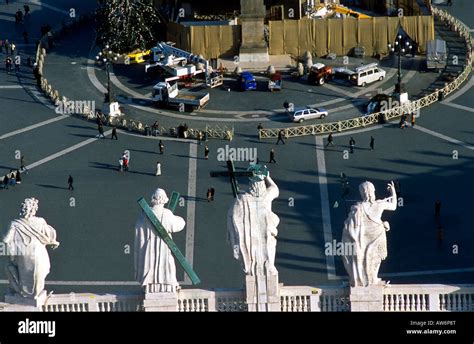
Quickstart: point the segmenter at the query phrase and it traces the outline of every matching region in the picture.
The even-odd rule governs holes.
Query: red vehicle
[[[278,72],[270,76],[270,79],[268,83],[268,87],[271,92],[276,91],[280,91],[282,86],[282,78],[280,73]]]
[[[323,85],[325,82],[333,79],[333,72],[332,67],[328,66],[323,65],[325,64],[319,63],[315,63],[311,68],[308,77],[308,82],[312,85]]]

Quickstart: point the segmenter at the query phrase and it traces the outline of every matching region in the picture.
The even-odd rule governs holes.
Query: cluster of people
[[[128,153],[124,151],[120,159],[119,160],[119,170],[120,172],[124,171],[128,171],[129,170],[129,166],[130,158]]]
[[[0,53],[3,53],[4,48],[7,55],[7,56],[5,60],[5,68],[8,74],[13,71],[13,65],[18,72],[20,68],[20,60],[19,56],[18,56],[14,58],[10,57],[16,53],[16,47],[15,43],[11,42],[10,43],[8,39],[4,40],[0,40]]]
[[[4,176],[3,180],[2,181],[2,186],[4,189],[8,189],[8,186],[14,186],[17,184],[21,184],[21,173],[19,170],[13,171],[15,170],[10,170],[10,172]]]
[[[10,42],[7,38],[6,40],[0,40],[0,53],[2,53],[4,48],[7,55],[14,54],[15,54],[16,50],[16,46],[14,42]]]
[[[177,134],[178,138],[187,138],[188,136],[188,126],[185,122],[184,124],[180,124],[177,129]]]

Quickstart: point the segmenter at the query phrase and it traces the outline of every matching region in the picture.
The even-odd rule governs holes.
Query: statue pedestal
[[[406,92],[402,93],[395,93],[395,99],[400,103],[398,104],[403,105],[405,103],[409,102],[409,100],[408,93]]]
[[[375,286],[361,287],[350,287],[350,296],[351,312],[362,312],[366,311],[377,312],[383,312],[383,293],[384,285],[373,285]]]
[[[145,312],[176,312],[178,309],[178,300],[177,293],[167,292],[160,292],[156,293],[146,293],[145,298],[143,304]]]
[[[243,16],[241,19],[242,43],[239,53],[239,62],[269,62],[269,57],[268,50],[264,36],[264,18],[258,17]]]
[[[239,55],[239,62],[268,62],[269,60],[268,48],[265,40],[264,23],[266,12],[265,6],[263,0],[241,0],[241,7],[242,15],[240,16],[242,35],[242,42]]]
[[[27,306],[31,307],[40,308],[45,305],[48,296],[46,291],[44,289],[37,297],[36,299],[32,298],[26,298],[21,296],[17,294],[13,295],[9,294],[5,295],[5,302],[7,303],[16,305],[21,306]]]
[[[121,116],[120,107],[118,102],[113,102],[111,103],[104,103],[102,109],[103,114],[106,116],[114,117]]]
[[[281,312],[281,303],[279,293],[278,273],[277,275],[259,276],[246,276],[246,299],[249,312]]]

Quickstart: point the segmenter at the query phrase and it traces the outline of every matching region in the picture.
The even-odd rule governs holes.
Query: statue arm
[[[169,232],[172,233],[178,232],[183,230],[185,226],[185,221],[182,217],[174,215],[169,209],[164,209],[163,211],[165,212],[165,216],[170,219],[171,226],[170,227]]]
[[[393,181],[388,184],[388,189],[391,193],[391,196],[383,200],[384,210],[388,210],[392,211],[396,210],[397,206],[397,197],[394,184]]]
[[[273,199],[278,198],[279,194],[279,188],[270,176],[270,174],[268,174],[268,175],[265,179],[265,181],[267,189],[267,193],[271,199]]]

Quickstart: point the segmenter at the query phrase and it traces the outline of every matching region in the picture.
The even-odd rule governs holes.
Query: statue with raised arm
[[[167,244],[154,230],[154,226],[143,212],[136,224],[135,229],[134,261],[135,263],[135,279],[145,288],[147,292],[176,292],[178,286],[178,282],[176,276],[176,267],[174,258]],[[163,227],[169,234],[178,232],[184,229],[186,221],[182,218],[173,214],[173,212],[165,207],[169,200],[164,189],[158,189],[153,193],[151,201],[152,210]]]
[[[228,237],[233,249],[234,258],[242,261],[244,272],[248,275],[254,276],[259,275],[274,275],[278,274],[275,263],[277,227],[279,223],[279,219],[277,215],[272,212],[272,201],[278,197],[279,193],[279,189],[270,176],[266,167],[258,165],[251,165],[248,170],[253,172],[253,176],[250,179],[250,185],[249,192],[239,195],[230,209],[228,213]]]
[[[50,261],[46,246],[49,245],[55,248],[59,246],[59,242],[56,239],[56,230],[46,223],[45,219],[36,216],[39,202],[36,198],[26,198],[21,206],[20,218],[16,219],[11,222],[8,230],[3,240],[6,245],[8,254],[10,258],[6,266],[6,272],[10,283],[10,287],[14,295],[30,299],[37,299],[44,291],[45,280],[50,271]]]
[[[394,184],[392,181],[388,186],[391,196],[385,199],[376,200],[375,193],[375,188],[373,184],[367,181],[359,185],[359,190],[362,197],[362,201],[357,203],[351,207],[350,213],[345,221],[342,237],[343,247],[351,247],[353,252],[345,252],[343,259],[346,270],[349,275],[350,283],[352,287],[365,286],[363,287],[379,284],[383,281],[378,277],[378,273],[381,263],[387,256],[387,244],[386,233],[390,228],[389,223],[381,220],[382,213],[386,210],[394,211],[397,207],[397,198]]]

